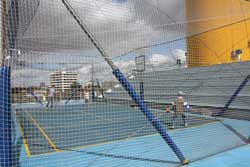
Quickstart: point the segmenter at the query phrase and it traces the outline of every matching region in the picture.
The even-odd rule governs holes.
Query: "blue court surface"
[[[105,167],[124,166],[133,167],[135,166],[142,167],[146,165],[149,166],[165,167],[166,166],[177,166],[178,163],[176,158],[172,157],[177,162],[164,162],[164,158],[166,159],[170,158],[170,157],[166,158],[162,152],[166,152],[169,148],[157,147],[152,154],[148,154],[147,147],[140,147],[144,142],[148,142],[150,147],[151,148],[155,148],[159,144],[164,145],[161,140],[159,136],[155,135],[156,136],[151,136],[125,141],[116,142],[102,145],[89,147],[84,149],[79,149],[79,152],[66,152],[54,153],[50,155],[42,155],[31,157],[27,157],[25,151],[24,146],[22,149],[21,164],[30,164],[30,166],[39,167],[43,162],[48,167],[58,167],[62,166],[75,167],[75,164],[71,163],[70,159],[74,158],[74,160],[77,160],[77,165],[82,166]],[[212,167],[210,166],[219,167],[249,167],[250,163],[249,161],[250,155],[250,145],[247,145],[219,154],[197,161],[190,164],[189,167]],[[127,158],[122,158],[106,157],[87,154],[84,153],[85,151],[91,153],[97,152],[101,152],[110,148],[114,148],[110,152],[110,153],[118,155],[128,151],[131,157],[138,157],[142,156],[143,158],[135,160]],[[136,141],[138,149],[134,148],[133,152],[129,151],[126,147],[134,144]],[[163,162],[149,162],[153,157],[156,159],[161,159]],[[118,145],[124,147],[124,150],[120,150],[114,149]],[[161,152],[161,155],[155,156],[156,152]],[[141,145],[137,144],[141,142]],[[95,157],[93,161],[93,156]]]
[[[243,146],[239,148],[234,149],[220,154],[195,162],[190,165],[187,166],[190,167],[249,167],[250,165],[250,145],[246,145],[248,146]]]
[[[125,160],[112,158],[112,160],[105,158],[96,157],[95,161],[91,161],[92,158],[91,155],[83,155],[80,153],[61,153],[50,155],[46,155],[35,157],[28,158],[23,147],[22,152],[22,158],[21,164],[27,163],[35,167],[41,166],[41,163],[45,163],[47,167],[58,167],[65,166],[72,167],[76,166],[69,161],[73,157],[78,159],[77,165],[81,164],[83,166],[88,166],[99,167],[111,167],[119,165],[122,166],[133,167],[137,166],[142,167],[146,165],[149,166],[156,166],[163,167],[168,165],[161,163],[151,163],[138,160]],[[219,154],[194,162],[186,166],[191,167],[246,167],[250,166],[249,158],[250,160],[250,145],[247,145]],[[98,149],[97,147],[88,150],[93,150]],[[101,150],[101,145],[100,148]]]
[[[59,108],[55,108],[54,111],[39,111],[38,107],[35,112],[31,111],[35,108],[29,107],[19,107],[17,118],[19,126],[16,129],[17,139],[23,139],[21,143],[20,159],[19,160],[21,167],[41,167],[41,164],[46,164],[46,167],[59,167],[63,166],[72,167],[78,166],[95,167],[115,167],[119,166],[130,167],[142,167],[146,166],[159,167],[172,167],[181,166],[177,158],[168,146],[156,132],[151,130],[149,125],[146,131],[137,135],[128,136],[126,131],[120,131],[128,128],[129,124],[124,127],[119,126],[127,118],[135,122],[132,118],[139,119],[136,109],[130,109],[115,105],[112,105],[112,109],[115,109],[115,117],[123,119],[109,121],[106,117],[110,111],[104,109],[104,105],[100,104],[99,108],[94,108],[95,113],[94,117],[90,114],[91,106],[88,106],[87,110],[82,113],[83,117],[81,118],[75,107],[74,112],[78,113],[77,118],[70,118],[66,114],[61,121],[58,112],[64,112]],[[190,127],[168,130],[171,136],[186,156],[193,162],[187,166],[192,167],[206,167],[210,166],[221,167],[245,167],[250,166],[250,146],[245,143],[241,138],[248,138],[250,124],[249,121],[226,119],[222,122],[235,128],[240,135],[236,134],[227,128],[219,121],[207,121],[205,118],[203,123],[199,120],[199,123],[188,126]],[[86,122],[85,117],[94,119],[100,118],[107,120],[104,124],[94,124],[95,128],[99,126],[98,133],[88,133],[87,128],[94,126],[89,121],[85,126],[86,129],[82,128],[79,130],[80,126],[75,126],[82,121]],[[65,132],[70,130],[66,128],[62,130],[58,127],[65,127],[70,119],[74,129],[70,129],[75,131],[73,138]],[[99,130],[117,127],[120,132],[113,130],[109,132],[116,132],[116,136],[102,134]],[[52,118],[56,115],[58,120],[50,122],[48,118]],[[142,119],[140,123],[134,125],[139,126],[146,124]],[[100,135],[101,139],[94,138],[96,134]],[[92,141],[85,141],[84,138],[88,138]],[[130,131],[136,131],[131,126]],[[78,107],[76,108],[83,110],[85,106],[82,108]],[[34,143],[39,143],[42,145],[34,145]],[[76,140],[76,134],[80,135]],[[73,124],[72,119],[77,123]],[[133,115],[128,115],[128,113],[133,113]],[[25,141],[24,139],[30,140],[34,141]],[[156,109],[155,113],[160,112]],[[127,137],[122,138],[123,134]],[[92,132],[97,129],[91,129]],[[193,119],[190,115],[189,119]]]

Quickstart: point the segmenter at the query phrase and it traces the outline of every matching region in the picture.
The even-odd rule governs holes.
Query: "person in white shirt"
[[[52,108],[54,104],[55,93],[55,89],[53,85],[52,87],[49,88],[48,99],[47,105],[45,106],[50,107]]]
[[[183,96],[183,92],[182,91],[178,91],[178,97],[175,99],[174,104],[174,113],[172,125],[172,128],[176,128],[174,127],[175,125],[175,121],[178,116],[181,116],[183,121],[184,126],[188,126],[186,122],[186,117],[184,111],[185,113],[185,105],[184,107],[185,100]]]

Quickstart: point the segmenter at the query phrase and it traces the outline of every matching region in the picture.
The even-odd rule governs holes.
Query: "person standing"
[[[49,88],[48,99],[47,105],[45,106],[52,108],[54,104],[55,93],[55,89],[53,85],[52,87]]]
[[[175,122],[179,115],[180,117],[181,115],[183,122],[184,126],[187,126],[185,112],[184,114],[185,110],[185,105],[184,107],[185,100],[183,96],[183,92],[182,91],[178,91],[178,97],[175,99],[174,104],[174,114],[173,118],[172,127],[174,130],[175,126]]]

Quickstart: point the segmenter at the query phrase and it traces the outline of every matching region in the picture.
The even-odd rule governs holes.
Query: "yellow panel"
[[[225,63],[229,63],[234,62],[239,60],[237,59],[232,59],[231,54],[232,50],[242,49],[243,53],[241,56],[241,61],[246,61],[250,60],[250,50],[249,46],[250,38],[250,11],[250,2],[239,0],[186,0],[186,6],[187,10],[186,12],[188,21],[187,32],[189,36],[187,39],[187,47],[188,65],[189,67],[202,66],[208,66]]]

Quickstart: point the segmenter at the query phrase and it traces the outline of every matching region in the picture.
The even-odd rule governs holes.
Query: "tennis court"
[[[121,163],[124,166],[132,166],[136,165],[141,166],[146,163],[151,166],[179,166],[178,160],[161,138],[157,132],[150,124],[142,113],[135,107],[129,107],[121,105],[104,103],[97,103],[81,104],[81,101],[76,104],[58,105],[50,109],[45,108],[39,104],[24,104],[15,106],[17,121],[19,125],[20,134],[24,140],[22,154],[25,158],[20,161],[28,163],[32,166],[39,166],[42,160],[53,166],[59,166],[63,164],[67,166],[76,166],[73,164],[67,164],[67,158],[74,156],[74,158],[83,162],[77,162],[83,166],[101,166],[105,163],[108,166],[116,166]],[[192,161],[200,160],[214,154],[247,144],[241,137],[249,137],[242,134],[247,134],[250,124],[248,121],[224,120],[224,122],[234,127],[242,136],[240,137],[224,126],[219,120],[212,119],[207,116],[201,116],[187,113],[187,117],[188,127],[180,126],[170,131],[170,135],[174,138],[177,144]],[[171,124],[173,115],[164,111],[153,109],[153,112],[168,129]],[[184,142],[185,138],[189,138],[189,142]],[[206,138],[201,137],[205,132]],[[209,149],[203,149],[209,146]],[[39,163],[35,160],[39,159]]]
[[[144,116],[138,109],[125,106],[113,105],[102,103],[92,103],[94,104],[76,105],[60,106],[50,109],[39,107],[39,104],[32,106],[36,106],[39,108],[25,108],[17,109],[17,118],[24,133],[24,137],[26,138],[28,146],[32,155],[50,152],[57,152],[58,150],[63,150],[95,144],[101,143],[148,135],[157,134],[157,132],[144,117]],[[159,110],[154,110],[154,112],[166,126],[171,125],[172,115]],[[188,116],[187,121],[190,127],[211,122],[213,120],[199,118]],[[72,134],[77,134],[73,139]]]

